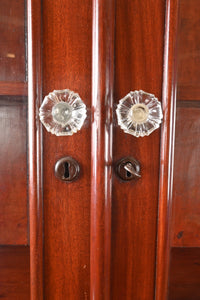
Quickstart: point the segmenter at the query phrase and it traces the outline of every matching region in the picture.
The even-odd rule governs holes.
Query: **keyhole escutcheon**
[[[67,182],[71,182],[77,179],[79,175],[80,171],[80,166],[79,164],[74,158],[70,157],[66,156],[68,157],[64,157],[58,160],[55,165],[55,176],[62,181]]]

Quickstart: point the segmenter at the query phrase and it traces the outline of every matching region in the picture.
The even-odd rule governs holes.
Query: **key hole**
[[[70,163],[66,162],[65,161],[64,166],[65,169],[64,176],[66,179],[70,177],[69,170],[69,164]]]
[[[126,177],[129,178],[133,175],[128,171],[126,171]]]

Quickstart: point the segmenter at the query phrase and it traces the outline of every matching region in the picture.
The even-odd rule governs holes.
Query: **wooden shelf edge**
[[[27,82],[7,82],[1,81],[0,84],[0,95],[11,95],[16,96],[14,95],[27,96],[28,94],[28,86]]]

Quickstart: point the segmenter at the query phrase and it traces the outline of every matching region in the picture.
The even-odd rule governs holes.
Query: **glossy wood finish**
[[[0,21],[0,33],[1,31],[0,40],[0,81],[15,81],[24,82],[26,79],[25,50],[25,28],[24,24],[25,14],[25,0],[18,1],[14,0],[1,0]]]
[[[173,190],[172,213],[172,219],[171,217],[172,227],[171,229],[172,239],[171,243],[173,247],[183,246],[186,247],[196,247],[200,246],[200,224],[199,219],[200,211],[199,204],[200,190],[199,181],[200,171],[198,161],[200,150],[199,132],[200,124],[200,103],[195,102],[194,104],[199,104],[192,107],[192,101],[187,101],[190,103],[184,103],[189,106],[184,107],[182,101],[181,107],[177,106],[176,123],[175,154],[174,157],[174,175]]]
[[[169,295],[168,300],[199,300],[200,290],[200,248],[183,248],[179,247],[177,248],[172,248],[171,251],[170,275],[169,278]]]
[[[174,62],[177,23],[178,1],[168,0],[166,8],[165,44],[164,61],[163,88],[163,103],[162,101],[164,115],[162,127],[161,138],[160,169],[159,192],[159,204],[158,227],[157,250],[157,259],[156,266],[157,264],[156,277],[156,291],[155,300],[166,300],[167,298],[169,268],[170,248],[170,223],[171,211],[172,191],[173,169],[174,132],[175,118],[176,92],[175,79],[176,75],[176,66]]]
[[[90,161],[91,146],[90,142],[91,138],[90,117],[91,82],[92,42],[92,0],[83,1],[43,0],[43,97],[55,89],[63,89],[68,88],[78,93],[88,108],[88,116],[82,129],[72,136],[64,137],[56,137],[44,130],[44,258],[44,279],[45,287],[44,289],[45,299],[89,299],[90,289],[89,285],[90,265],[90,172],[91,168]],[[79,162],[80,166],[80,176],[78,180],[68,184],[55,178],[54,171],[55,162],[63,156],[71,156]]]
[[[0,166],[1,164],[0,180],[0,245],[23,245],[28,243],[28,221],[27,212],[28,208],[27,197],[27,189],[26,140],[27,136],[26,121],[27,112],[26,99],[20,98],[16,102],[14,96],[13,98],[4,96],[0,98]]]
[[[29,290],[30,292],[29,269],[29,247],[21,246],[1,246],[0,249],[0,298],[5,300],[18,299],[22,300],[26,300],[30,299]]]
[[[93,39],[92,90],[92,115],[91,158],[91,209],[90,254],[90,299],[110,299],[110,284],[111,226],[111,212],[112,190],[112,154],[113,136],[112,132],[113,110],[113,90],[114,68],[114,37],[115,15],[115,0],[110,1],[106,0],[93,0]]]
[[[28,118],[29,128],[28,132],[29,136],[28,144],[29,150],[28,155],[29,173],[29,204],[30,226],[30,294],[31,300],[43,300],[43,207],[42,164],[42,126],[39,121],[38,114],[38,109],[41,103],[42,99],[41,52],[41,1],[39,0],[34,1],[28,0],[27,4],[28,26],[28,79],[29,77],[28,86]]]
[[[141,138],[136,138],[123,132],[117,125],[115,119],[113,151],[114,155],[113,164],[121,158],[127,156],[132,156],[140,161],[142,178],[138,180],[129,182],[122,182],[114,175],[113,180],[112,223],[112,232],[111,299],[134,299],[147,300],[154,299],[155,266],[156,250],[156,232],[157,220],[159,165],[159,151],[160,131],[158,130],[147,137]],[[165,9],[165,1],[144,1],[134,0],[126,1],[116,0],[116,30],[115,83],[115,108],[120,98],[124,97],[130,90],[141,89],[148,92],[154,93],[161,101],[162,83],[163,56]]]

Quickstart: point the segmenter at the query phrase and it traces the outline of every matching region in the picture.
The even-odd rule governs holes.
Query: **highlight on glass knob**
[[[158,100],[153,94],[147,93],[141,90],[137,91],[132,91],[128,93],[125,97],[120,100],[116,110],[118,121],[118,125],[127,133],[132,135],[136,137],[142,137],[147,136],[160,126],[163,116],[162,111],[161,104]]]
[[[78,94],[68,89],[62,90],[55,90],[45,97],[41,106],[39,110],[39,116],[42,123],[48,131],[57,136],[67,136],[72,135],[81,129],[86,117],[86,106],[83,102]]]

